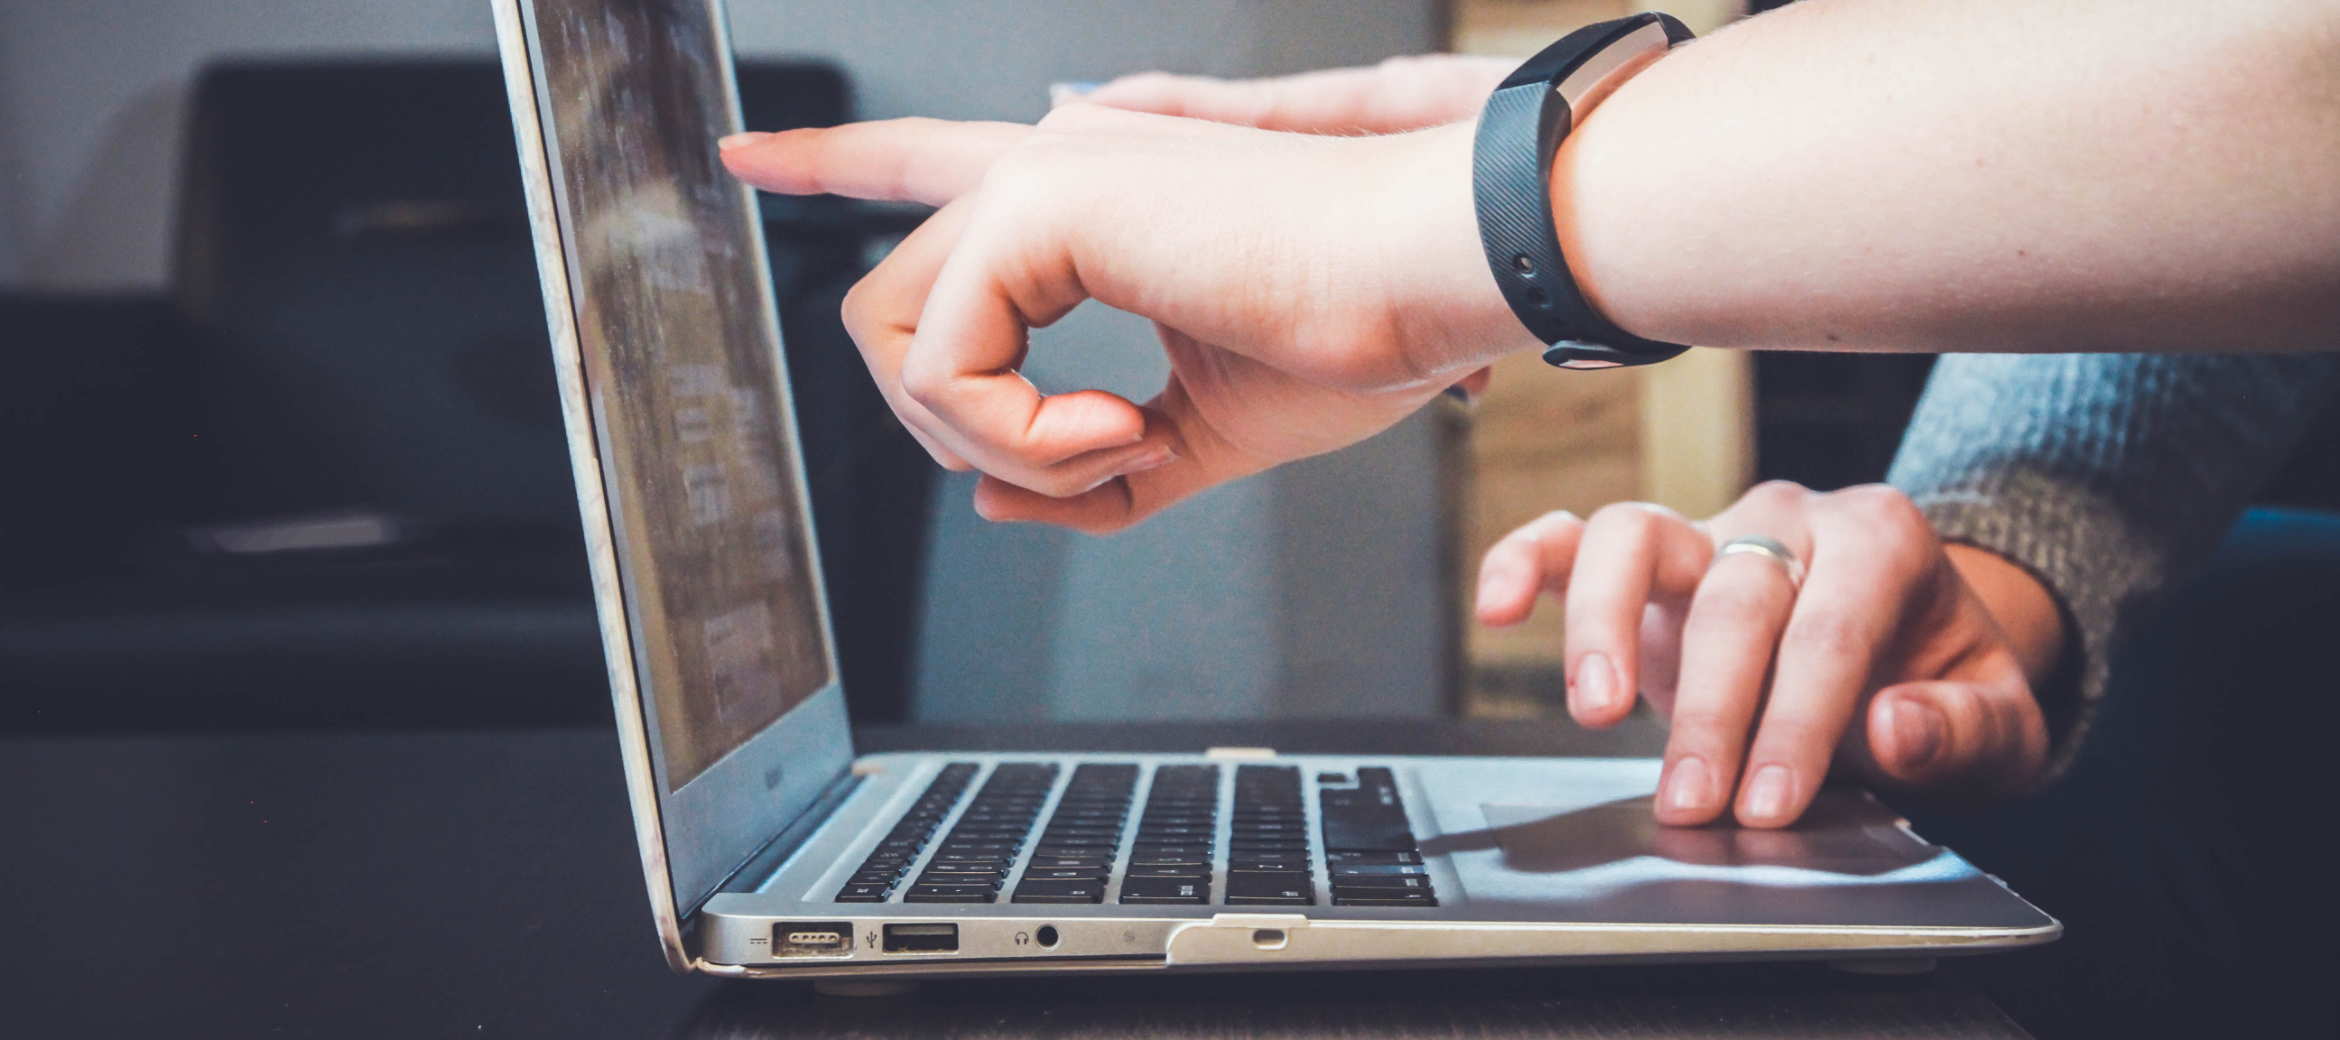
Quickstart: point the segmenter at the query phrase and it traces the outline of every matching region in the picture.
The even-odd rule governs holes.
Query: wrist
[[[1402,151],[1380,191],[1381,227],[1397,230],[1387,237],[1378,263],[1391,320],[1427,372],[1463,374],[1511,354],[1543,347],[1511,311],[1488,268],[1479,236],[1473,182],[1473,123],[1465,122],[1381,139]]]
[[[2035,690],[2045,681],[2060,660],[2066,637],[2063,613],[2051,591],[2025,568],[1989,550],[1962,544],[1949,544],[1943,548],[1954,569],[1998,624]]]

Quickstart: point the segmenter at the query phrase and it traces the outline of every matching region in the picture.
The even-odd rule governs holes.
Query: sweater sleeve
[[[2057,597],[2069,623],[2064,688],[2039,691],[2056,737],[2048,777],[2071,761],[2104,690],[2109,661],[2124,636],[2157,607],[2165,590],[2202,562],[2254,493],[2282,463],[2340,386],[2340,358],[2321,355],[1947,355],[1937,364],[1887,479],[1914,499],[1944,539],[1986,548],[2032,571]]]

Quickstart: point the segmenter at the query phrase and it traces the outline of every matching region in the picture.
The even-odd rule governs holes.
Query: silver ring
[[[1786,545],[1772,538],[1760,535],[1746,535],[1732,539],[1720,546],[1714,559],[1718,563],[1725,557],[1742,553],[1762,556],[1780,566],[1794,589],[1799,590],[1805,576],[1805,566]]]

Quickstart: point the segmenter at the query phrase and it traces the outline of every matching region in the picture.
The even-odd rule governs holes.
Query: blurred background
[[[0,0],[0,728],[22,730],[600,724],[609,712],[491,22],[485,0]],[[1931,359],[1699,354],[1645,371],[1570,374],[1514,358],[1476,410],[1443,402],[1369,443],[1206,493],[1130,533],[1103,539],[976,519],[967,478],[937,471],[884,410],[835,318],[841,294],[919,215],[825,200],[765,199],[765,216],[852,712],[863,721],[989,722],[1352,716],[1554,715],[1560,700],[1557,617],[1496,634],[1466,623],[1468,581],[1486,544],[1539,512],[1645,497],[1702,516],[1764,476],[1832,487],[1881,478]],[[1620,0],[990,0],[981,4],[732,0],[747,124],[766,130],[908,114],[1031,121],[1046,111],[1048,85],[1155,69],[1238,77],[1294,72],[1443,49],[1524,56],[1577,25],[1642,8]],[[1098,385],[1143,399],[1166,372],[1147,323],[1091,304],[1038,338],[1029,374],[1045,388]],[[1703,32],[1743,14],[1735,0],[1666,4]]]

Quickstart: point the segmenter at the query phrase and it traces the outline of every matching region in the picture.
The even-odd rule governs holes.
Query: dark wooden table
[[[831,998],[792,983],[734,983],[668,974],[654,945],[611,734],[571,731],[55,736],[0,738],[0,1036],[661,1037],[1217,1037],[1382,1036],[2007,1037],[2024,1034],[1951,975],[1868,979],[1803,965],[1331,973],[935,983],[906,998]],[[1647,728],[1596,736],[1544,724],[1309,723],[863,731],[861,748],[1188,750],[1215,744],[1271,745],[1290,751],[1537,754],[1646,750]]]

